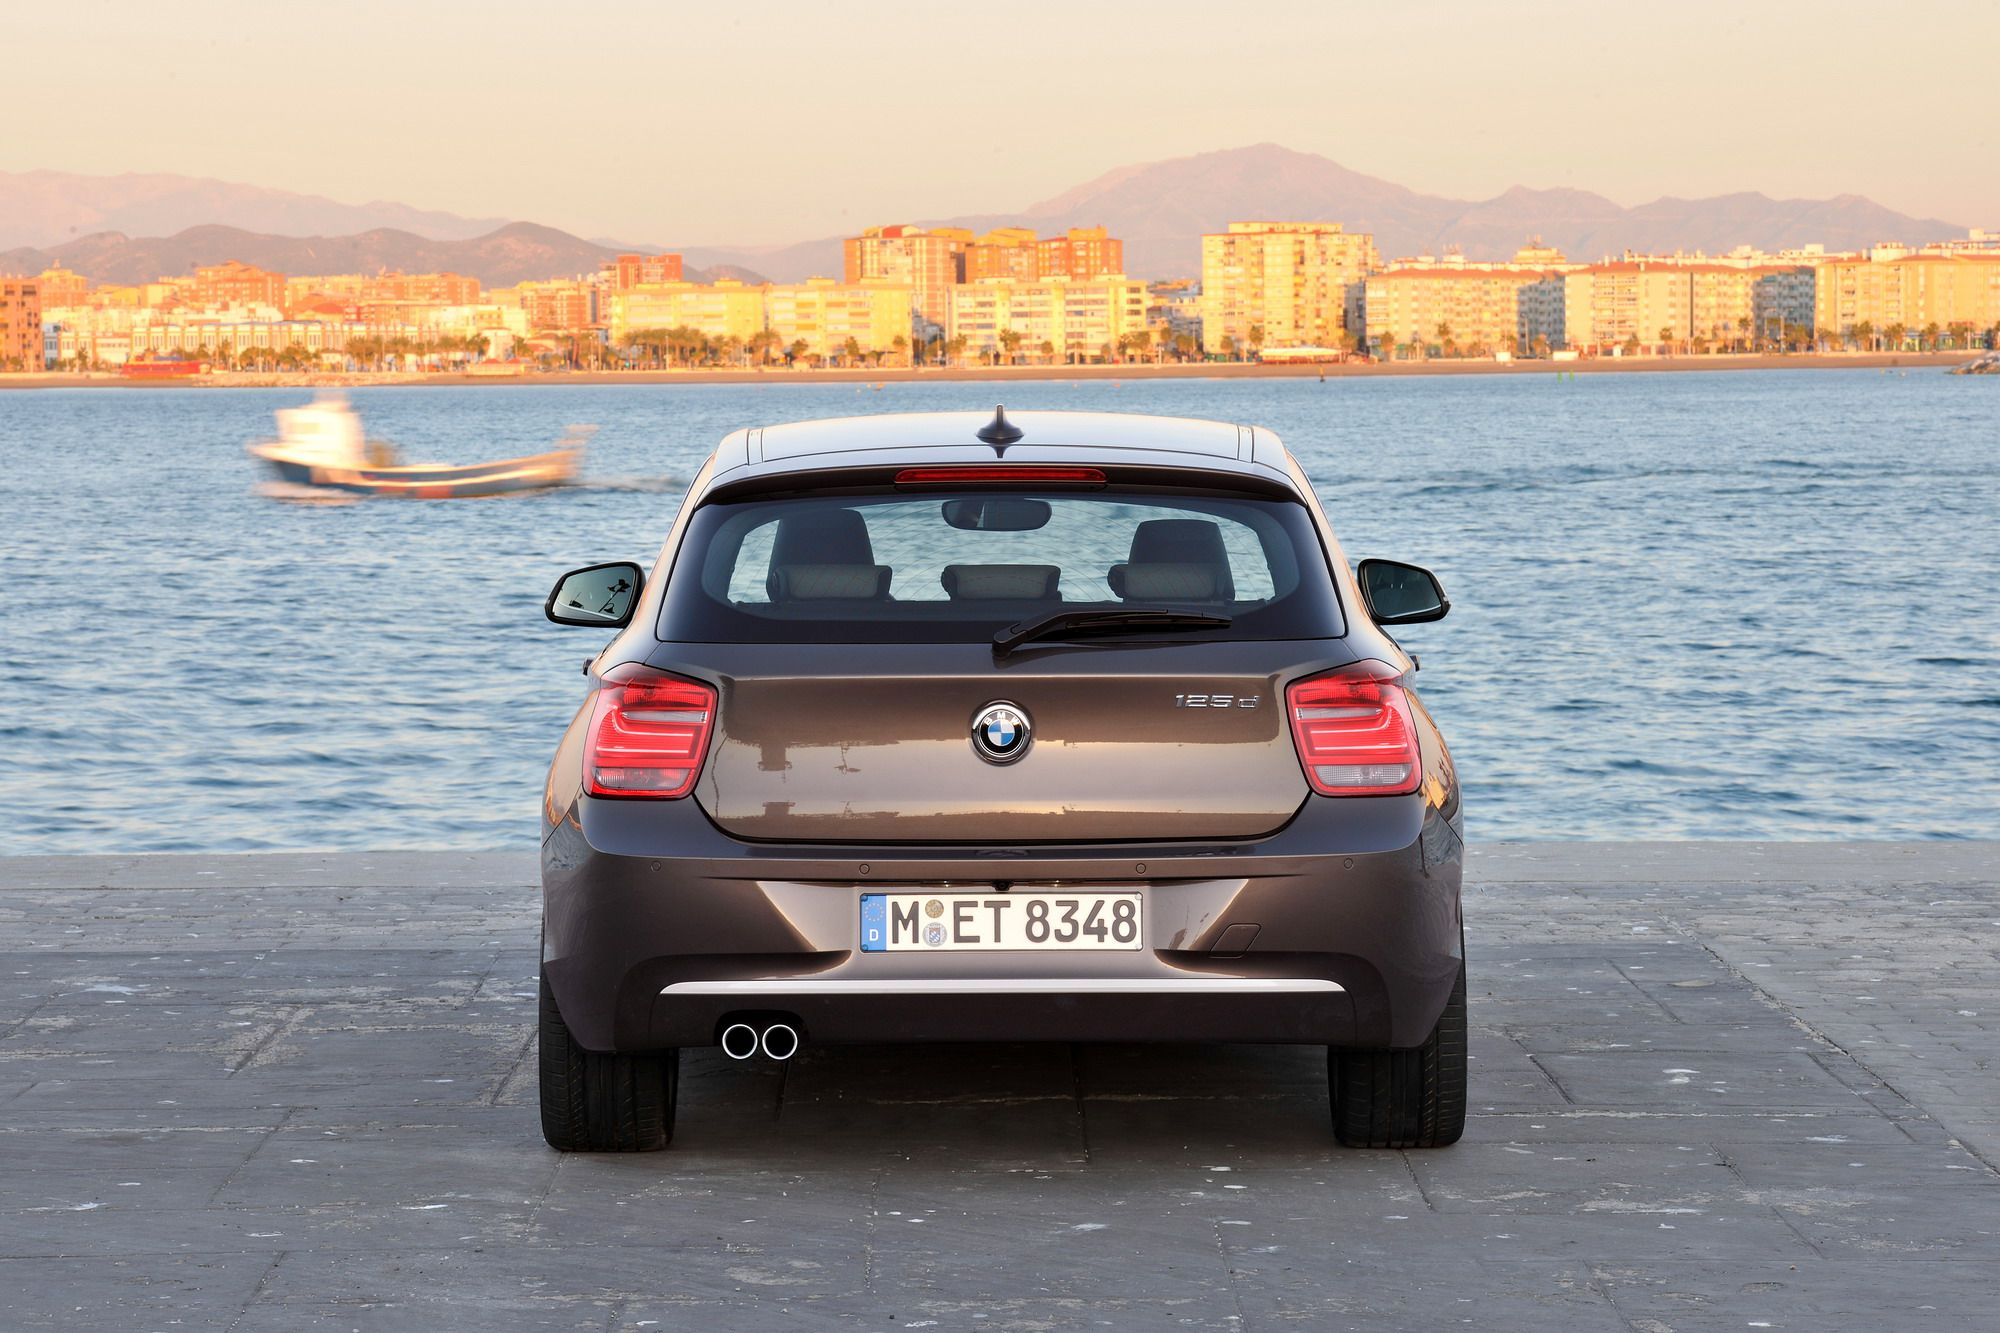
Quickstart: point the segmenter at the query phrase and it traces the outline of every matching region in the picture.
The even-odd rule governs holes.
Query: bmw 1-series
[[[1303,471],[1274,434],[1253,426],[1129,415],[995,412],[865,417],[742,430],[728,436],[695,476],[650,571],[621,561],[565,574],[545,606],[551,621],[617,631],[588,667],[589,689],[557,748],[544,791],[540,1094],[545,1138],[561,1150],[648,1150],[671,1139],[680,1048],[718,1045],[733,1058],[789,1059],[806,1042],[1268,1042],[1327,1046],[1334,1134],[1347,1145],[1432,1148],[1458,1140],[1466,1106],[1466,984],[1461,913],[1462,819],[1458,782],[1443,737],[1411,685],[1416,663],[1387,630],[1447,613],[1439,581],[1420,567],[1377,559],[1350,566]]]

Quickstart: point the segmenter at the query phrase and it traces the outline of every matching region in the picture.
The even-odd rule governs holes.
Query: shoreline
[[[913,368],[721,369],[550,372],[503,376],[442,372],[271,373],[230,371],[183,379],[152,380],[123,378],[114,372],[0,372],[0,389],[289,388],[394,386],[447,387],[586,385],[851,383],[1189,379],[1318,379],[1416,376],[1659,373],[1707,371],[1865,369],[1951,369],[1976,357],[1976,351],[1923,353],[1714,354],[1667,357],[1603,357],[1563,361],[1533,359],[1502,362],[1485,359],[1285,365],[1246,363],[1198,363],[1052,366],[974,366]]]

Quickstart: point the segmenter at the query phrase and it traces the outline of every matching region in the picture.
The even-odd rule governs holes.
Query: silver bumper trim
[[[776,978],[746,981],[689,981],[670,984],[662,989],[662,996],[855,995],[1074,994],[1156,994],[1165,996],[1196,994],[1312,994],[1341,993],[1344,988],[1334,981],[1318,979],[1191,977],[1183,979],[1161,980],[1142,978],[1022,979],[1018,978],[914,979],[871,980],[855,979]]]

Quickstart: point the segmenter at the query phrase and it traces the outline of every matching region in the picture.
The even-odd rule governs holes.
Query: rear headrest
[[[1123,599],[1139,601],[1188,601],[1205,602],[1231,600],[1218,594],[1216,567],[1208,564],[1178,563],[1146,563],[1114,566],[1113,588]]]
[[[1039,564],[977,565],[955,564],[946,567],[941,574],[941,583],[950,598],[955,601],[984,600],[1050,600],[1058,597],[1059,567]]]
[[[767,579],[772,602],[840,600],[872,600],[886,597],[892,574],[891,567],[869,564],[792,564],[774,567]]]
[[[1106,576],[1111,589],[1125,600],[1154,600],[1173,598],[1207,601],[1229,601],[1234,599],[1233,579],[1219,524],[1202,519],[1158,519],[1143,521],[1135,528],[1127,563],[1113,566]],[[1134,579],[1136,574],[1144,583],[1144,591]]]
[[[781,567],[828,566],[876,566],[866,523],[857,511],[843,509],[809,511],[782,518],[776,527],[766,588],[771,600],[782,600],[777,575]]]

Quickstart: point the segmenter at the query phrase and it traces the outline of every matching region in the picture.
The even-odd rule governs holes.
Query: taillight
[[[717,698],[715,690],[706,684],[665,675],[638,664],[626,664],[607,672],[596,698],[586,737],[584,759],[586,789],[595,796],[668,799],[686,796],[695,783],[710,735]]]
[[[1385,663],[1370,660],[1291,684],[1286,691],[1286,702],[1297,750],[1312,789],[1321,795],[1372,795],[1408,793],[1420,784],[1421,760],[1411,707],[1395,670]]]
[[[1101,469],[1081,467],[1008,465],[904,468],[896,474],[895,484],[899,486],[988,484],[1003,485],[1051,484],[1103,485],[1107,480]]]

